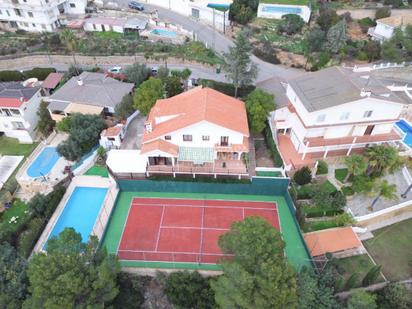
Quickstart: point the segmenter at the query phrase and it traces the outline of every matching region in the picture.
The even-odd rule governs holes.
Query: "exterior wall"
[[[106,25],[89,23],[85,23],[84,28],[85,31],[95,31],[99,32],[106,31],[113,31],[118,33],[122,33],[124,32],[124,28],[122,26],[118,26]],[[103,29],[104,26],[104,31]]]
[[[87,3],[87,0],[49,0],[47,4],[45,0],[32,0],[25,2],[22,0],[18,0],[18,3],[12,3],[11,1],[1,0],[0,3],[0,21],[4,21],[9,23],[9,27],[13,23],[19,29],[35,32],[52,31],[56,29],[60,24],[59,19],[61,15],[59,9],[64,9],[64,14],[84,14]],[[71,3],[75,5],[74,9],[70,6]]]
[[[199,15],[199,20],[213,26],[213,9],[207,7],[208,3],[219,4],[231,4],[233,0],[204,1],[206,0],[146,0],[143,2],[150,4],[156,5],[176,12],[182,15],[196,17],[193,14],[193,10],[198,11]],[[228,10],[225,15],[220,11],[215,10],[214,15],[215,23],[215,27],[221,31],[223,30],[224,23],[229,26],[229,21],[228,17],[229,13]]]
[[[101,136],[100,140],[99,141],[100,146],[104,147],[106,149],[116,148],[120,148],[122,140],[121,142],[121,140],[120,135],[116,135],[118,136],[112,137]]]
[[[257,15],[259,17],[264,18],[277,19],[281,19],[283,15],[290,14],[287,12],[270,12],[266,11],[267,9],[272,7],[281,8],[293,8],[300,9],[302,13],[296,14],[298,15],[307,23],[309,22],[311,14],[311,9],[307,6],[290,5],[274,4],[268,4],[260,3],[258,8]]]
[[[166,140],[179,146],[188,147],[202,147],[213,148],[215,144],[219,144],[221,136],[229,136],[229,145],[234,144],[243,144],[243,136],[242,134],[219,126],[205,121],[196,124],[176,131],[169,134],[167,134],[171,136],[171,140]],[[183,141],[183,136],[184,134],[192,135],[192,142],[187,141]],[[209,141],[202,141],[202,135],[206,135],[210,136]]]

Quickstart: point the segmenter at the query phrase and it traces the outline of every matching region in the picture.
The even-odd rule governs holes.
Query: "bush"
[[[114,308],[130,309],[135,308],[141,308],[144,302],[144,296],[143,285],[139,277],[124,272],[120,272],[118,276],[119,293],[116,297],[113,302]]]
[[[235,88],[232,84],[205,79],[199,79],[198,83],[204,87],[208,87],[216,90],[230,96],[234,96],[235,92]],[[248,85],[250,86],[244,86],[239,88],[238,91],[238,97],[245,97],[251,93],[252,91],[256,89],[256,86],[252,85]]]
[[[31,78],[36,78],[41,81],[45,80],[50,73],[52,73],[56,72],[56,69],[52,68],[33,68],[33,69],[29,71],[25,71],[24,74],[26,78],[26,79]]]
[[[310,183],[312,179],[312,174],[310,168],[306,166],[305,166],[298,170],[297,170],[293,176],[293,180],[299,185],[304,185]]]
[[[37,217],[37,218],[32,219],[28,225],[27,229],[22,233],[20,235],[18,241],[18,250],[19,254],[25,257],[29,256],[38,239],[39,238],[44,226],[45,222],[46,221],[42,218]]]
[[[266,126],[263,132],[265,140],[266,145],[269,150],[273,160],[275,168],[276,167],[282,167],[283,165],[283,161],[280,155],[276,145],[274,141],[270,127],[268,123],[266,123]]]
[[[368,17],[358,20],[358,24],[360,27],[363,33],[367,33],[369,28],[372,27],[376,26],[376,22],[372,19]]]
[[[298,15],[294,14],[286,14],[281,17],[281,22],[278,26],[277,31],[280,33],[285,33],[289,35],[291,35],[299,33],[302,29],[305,23],[302,18]]]
[[[357,273],[353,273],[348,279],[345,284],[345,290],[349,290],[356,287],[357,283],[359,279],[359,274]]]
[[[382,7],[377,9],[375,15],[375,20],[381,19],[384,18],[391,16],[391,11],[389,7]]]
[[[328,165],[325,161],[321,160],[322,161],[318,161],[318,163],[316,175],[324,175],[328,173]]]
[[[335,216],[343,213],[343,210],[339,209],[331,208],[327,208],[316,206],[307,206],[305,207],[304,208],[304,212],[307,218],[311,218],[327,216]]]
[[[15,71],[8,70],[4,71],[0,71],[0,81],[4,82],[15,81],[22,81],[25,79],[24,74],[18,71]]]
[[[375,282],[379,276],[380,275],[381,267],[380,265],[375,265],[371,267],[371,268],[366,274],[362,281],[362,286],[368,286],[374,283],[376,283]]]
[[[352,188],[353,187],[348,186],[344,186],[343,188],[342,186],[342,190],[341,188],[343,194],[346,196],[353,196],[355,192],[354,191]]]

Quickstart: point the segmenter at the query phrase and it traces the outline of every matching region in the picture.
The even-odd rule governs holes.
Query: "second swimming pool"
[[[70,196],[52,231],[49,236],[50,237],[56,236],[66,228],[69,227],[74,228],[77,232],[81,234],[83,242],[87,242],[92,231],[97,217],[101,208],[108,190],[107,188],[85,187],[76,187]]]
[[[406,121],[402,119],[396,123],[396,125],[400,130],[406,134],[403,140],[404,143],[408,146],[412,148],[412,126]]]
[[[52,169],[60,157],[55,147],[45,147],[31,164],[27,170],[28,176],[34,178],[47,175]]]

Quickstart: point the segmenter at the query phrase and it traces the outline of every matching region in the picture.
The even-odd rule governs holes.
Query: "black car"
[[[128,5],[130,7],[128,8],[134,9],[139,11],[143,11],[144,10],[144,6],[138,2],[134,1],[130,1]]]

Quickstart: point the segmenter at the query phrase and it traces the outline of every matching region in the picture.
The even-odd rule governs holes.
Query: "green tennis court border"
[[[103,238],[102,245],[106,247],[109,253],[116,255],[133,197],[183,198],[188,199],[242,200],[257,201],[272,201],[277,203],[282,235],[286,245],[285,251],[288,259],[292,266],[297,270],[304,266],[310,267],[312,266],[308,252],[296,223],[294,217],[285,197],[281,196],[253,195],[231,194],[193,193],[155,192],[122,192],[121,190],[117,198],[116,204],[108,224]],[[172,269],[213,270],[221,270],[221,265],[210,264],[182,263],[147,261],[132,261],[120,260],[121,267],[140,267]]]

